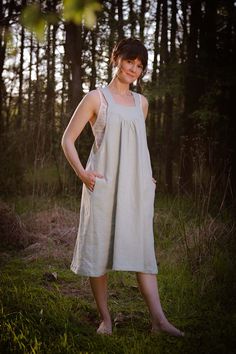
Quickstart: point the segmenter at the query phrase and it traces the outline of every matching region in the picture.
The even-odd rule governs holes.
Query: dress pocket
[[[96,194],[97,190],[98,188],[99,190],[100,185],[104,185],[106,182],[106,180],[103,176],[102,178],[95,176],[95,183],[94,187],[93,192],[90,193],[92,194]]]
[[[96,180],[93,192],[92,191],[90,197],[91,203],[95,214],[100,216],[98,217],[104,220],[105,220],[108,214],[109,216],[112,209],[112,205],[111,190],[112,186],[111,185],[106,178],[102,178],[96,177]]]
[[[87,187],[85,185],[86,189],[90,195],[94,195],[101,184],[105,184],[106,183],[106,179],[103,177],[104,178],[96,177],[95,175],[95,183],[93,191],[92,191]]]

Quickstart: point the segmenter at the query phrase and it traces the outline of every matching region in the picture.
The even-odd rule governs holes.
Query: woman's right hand
[[[96,181],[96,177],[103,178],[105,177],[99,173],[95,171],[85,171],[82,177],[81,178],[82,181],[91,192],[93,192]]]

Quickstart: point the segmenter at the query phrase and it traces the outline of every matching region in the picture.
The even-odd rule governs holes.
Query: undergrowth
[[[234,295],[236,288],[234,251],[235,253],[235,227],[231,219],[216,213],[212,216],[209,209],[204,216],[188,199],[157,199],[154,223],[156,253],[159,267],[158,282],[162,306],[169,320],[187,333],[184,338],[173,338],[163,334],[150,335],[150,317],[138,288],[134,272],[109,272],[109,305],[113,320],[113,336],[100,336],[96,334],[99,318],[89,285],[88,278],[75,276],[60,259],[55,260],[41,259],[30,260],[23,257],[21,252],[2,251],[0,283],[0,353],[122,353],[193,354],[234,353],[234,335],[236,328],[236,317],[234,301]],[[57,273],[57,278],[52,282],[47,277],[47,273]],[[27,211],[27,205],[21,206],[19,200],[16,209]]]

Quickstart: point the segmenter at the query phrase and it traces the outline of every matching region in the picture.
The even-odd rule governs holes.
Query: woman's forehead
[[[133,58],[135,57],[131,57],[125,56],[127,57],[121,57],[121,60],[132,60],[137,62],[138,63],[142,64],[142,62],[139,57]]]

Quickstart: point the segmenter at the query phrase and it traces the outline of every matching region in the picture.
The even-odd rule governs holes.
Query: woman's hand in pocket
[[[84,175],[81,178],[82,181],[91,192],[93,192],[96,181],[96,177],[100,178],[104,178],[104,176],[99,173],[95,171],[85,171]]]

